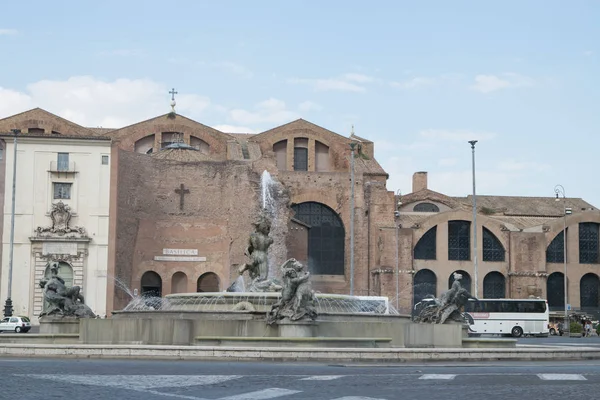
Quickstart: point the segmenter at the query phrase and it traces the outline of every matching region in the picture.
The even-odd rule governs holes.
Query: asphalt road
[[[409,399],[446,400],[450,398],[483,399],[487,400],[521,398],[529,400],[557,398],[561,399],[580,398],[593,398],[600,390],[600,361],[547,363],[501,362],[490,363],[404,364],[400,366],[354,365],[325,365],[294,363],[281,364],[269,363],[244,363],[164,361],[36,359],[12,359],[0,358],[0,399],[99,399],[157,400],[178,399],[201,400],[260,400],[267,399],[300,400],[304,399],[333,400],[384,400]]]

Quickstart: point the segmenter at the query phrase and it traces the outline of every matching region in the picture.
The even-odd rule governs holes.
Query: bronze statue
[[[281,286],[268,278],[269,267],[268,262],[268,250],[274,241],[269,235],[271,227],[271,221],[263,210],[260,215],[258,221],[254,223],[255,227],[255,231],[250,236],[248,245],[244,253],[251,260],[239,267],[238,271],[241,276],[247,270],[252,282],[250,286],[250,291],[277,291],[281,290]]]
[[[309,281],[310,274],[305,266],[294,258],[290,258],[281,267],[283,281],[283,285],[281,297],[279,301],[273,305],[267,316],[267,323],[272,324],[284,318],[294,321],[305,319],[315,320],[317,316],[316,307],[316,298]]]
[[[40,315],[40,317],[54,315],[78,317],[80,318],[95,317],[94,313],[91,310],[85,303],[84,297],[81,293],[81,288],[78,286],[67,287],[63,278],[58,275],[59,265],[58,261],[50,263],[50,277],[46,277],[39,281],[39,285],[44,291],[44,298],[48,304],[45,309]]]
[[[418,315],[414,318],[415,322],[442,324],[451,322],[460,323],[466,323],[465,315],[460,311],[469,299],[477,299],[471,296],[465,288],[463,288],[460,282],[462,275],[454,272],[454,281],[451,288],[442,294],[439,299],[433,297],[424,299],[415,305],[415,309],[421,306]]]

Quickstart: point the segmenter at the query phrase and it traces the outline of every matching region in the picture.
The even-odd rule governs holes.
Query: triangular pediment
[[[303,119],[298,119],[279,126],[257,134],[252,137],[252,140],[258,142],[269,141],[269,137],[282,135],[282,133],[289,132],[305,131],[308,133],[313,132],[324,137],[330,137],[329,141],[349,143],[352,141],[350,136],[344,136],[313,123]],[[359,139],[367,142],[367,140]]]
[[[20,130],[22,135],[51,135],[82,136],[88,137],[93,136],[101,136],[87,128],[40,108],[35,108],[30,110],[1,119],[0,120],[0,133],[10,133],[15,129]]]

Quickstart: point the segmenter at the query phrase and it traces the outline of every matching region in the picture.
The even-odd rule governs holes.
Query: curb
[[[480,349],[448,348],[431,349],[413,348],[352,349],[346,348],[285,348],[265,347],[259,348],[245,347],[183,346],[138,345],[86,345],[2,344],[0,348],[0,358],[7,357],[117,359],[145,359],[219,361],[258,361],[287,362],[292,361],[397,363],[419,361],[540,361],[563,360],[587,360],[600,359],[600,348],[484,348]]]

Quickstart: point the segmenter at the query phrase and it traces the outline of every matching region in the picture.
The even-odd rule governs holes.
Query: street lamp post
[[[566,220],[567,214],[566,199],[565,190],[563,186],[559,184],[555,186],[556,201],[560,201],[559,195],[562,195],[563,203],[563,251],[564,273],[564,326],[563,330],[566,332],[570,332],[570,327],[568,313],[568,295],[567,272],[567,231],[566,233],[567,224]]]
[[[395,255],[395,264],[396,296],[396,310],[400,309],[399,308],[399,233],[400,223],[396,220],[395,227],[396,238]],[[396,194],[398,201],[396,206],[397,210],[395,214],[396,218],[399,218],[400,214],[399,213],[399,208],[401,204],[400,198],[401,194],[400,190],[397,190]]]
[[[355,148],[357,143],[353,141],[350,144],[351,153],[350,157],[351,165],[351,185],[350,208],[350,295],[354,295],[354,241],[355,209]]]
[[[13,141],[14,152],[13,157],[13,171],[12,188],[11,223],[9,257],[8,285],[7,296],[4,307],[4,316],[9,317],[13,315],[13,307],[11,295],[12,287],[13,254],[14,250],[14,239],[15,217],[15,204],[16,182],[17,151],[17,136],[21,131],[17,129],[13,129],[12,132],[14,136]]]
[[[478,299],[478,276],[477,235],[477,216],[476,193],[475,166],[475,144],[479,141],[475,140],[472,140],[468,142],[471,146],[472,152],[472,168],[473,206],[473,235],[474,269],[474,296]]]

